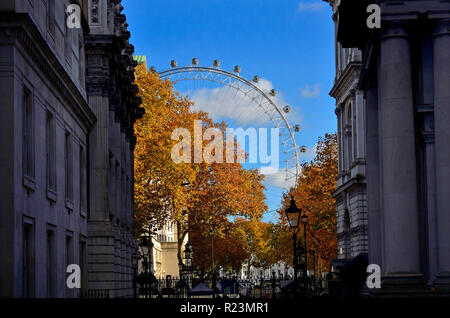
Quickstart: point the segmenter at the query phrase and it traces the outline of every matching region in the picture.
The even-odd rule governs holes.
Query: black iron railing
[[[99,299],[110,298],[110,293],[109,289],[84,289],[86,290],[81,290],[80,293],[79,297],[82,298],[92,298]]]
[[[150,284],[142,284],[137,286],[137,297],[144,298],[186,298],[200,296],[204,296],[228,298],[289,298],[294,296],[296,286],[293,279],[281,279],[277,278],[268,280],[247,280],[225,279],[215,279],[216,286],[214,295],[213,293],[213,282],[210,280],[201,279],[185,280],[174,279],[166,280],[163,279],[157,280]],[[305,283],[299,280],[297,287],[303,294],[314,295],[318,295],[326,291],[316,282],[310,282]],[[203,294],[199,290],[194,288],[195,292],[191,289],[201,283],[204,290]]]

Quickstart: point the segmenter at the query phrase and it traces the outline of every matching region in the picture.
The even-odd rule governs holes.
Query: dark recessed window
[[[56,162],[55,157],[56,153],[55,148],[55,128],[54,117],[51,112],[47,112],[46,125],[46,173],[47,189],[49,190],[56,191]]]
[[[31,91],[25,87],[24,91],[23,114],[23,168],[24,176],[34,179],[34,131],[33,108],[33,104]]]
[[[72,137],[70,133],[66,132],[65,139],[65,177],[66,185],[65,190],[66,200],[73,202],[73,167],[72,144]]]

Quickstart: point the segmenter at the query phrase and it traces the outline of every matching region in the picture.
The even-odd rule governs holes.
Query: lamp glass
[[[299,224],[301,213],[301,209],[299,209],[296,205],[295,201],[293,197],[291,197],[291,200],[290,205],[286,210],[285,212],[288,220],[289,226],[292,228],[296,228],[300,225]]]
[[[308,219],[307,215],[305,214],[304,213],[301,217],[301,222],[303,223],[307,223]]]

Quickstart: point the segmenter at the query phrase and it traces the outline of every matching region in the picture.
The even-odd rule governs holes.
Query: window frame
[[[79,156],[79,175],[80,179],[79,182],[80,208],[80,212],[81,216],[86,217],[87,213],[87,199],[88,195],[87,190],[87,155],[85,147],[82,145],[80,145]]]
[[[74,182],[73,175],[73,138],[71,133],[67,130],[65,131],[64,152],[65,174],[65,196],[66,206],[69,210],[73,210],[73,186]]]
[[[35,232],[34,219],[24,216],[22,224],[22,285],[22,298],[33,298],[35,294]],[[28,243],[25,245],[26,241]]]
[[[56,166],[56,123],[55,114],[47,108],[46,113],[45,133],[46,153],[46,182],[47,198],[55,203],[57,199],[57,189]]]
[[[34,127],[35,129],[34,108],[34,96],[33,89],[25,83],[23,87],[22,109],[22,157],[23,185],[30,190],[35,190],[35,134]]]
[[[47,298],[52,298],[56,297],[56,237],[56,226],[47,223],[46,238],[46,272],[47,294]]]

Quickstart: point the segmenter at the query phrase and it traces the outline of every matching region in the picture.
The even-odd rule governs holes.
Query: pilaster
[[[433,34],[434,38],[433,42],[434,60],[434,83],[435,135],[436,181],[437,205],[438,271],[437,278],[435,283],[438,288],[450,292],[450,184],[450,148],[449,144],[450,138],[450,19],[438,20]]]

